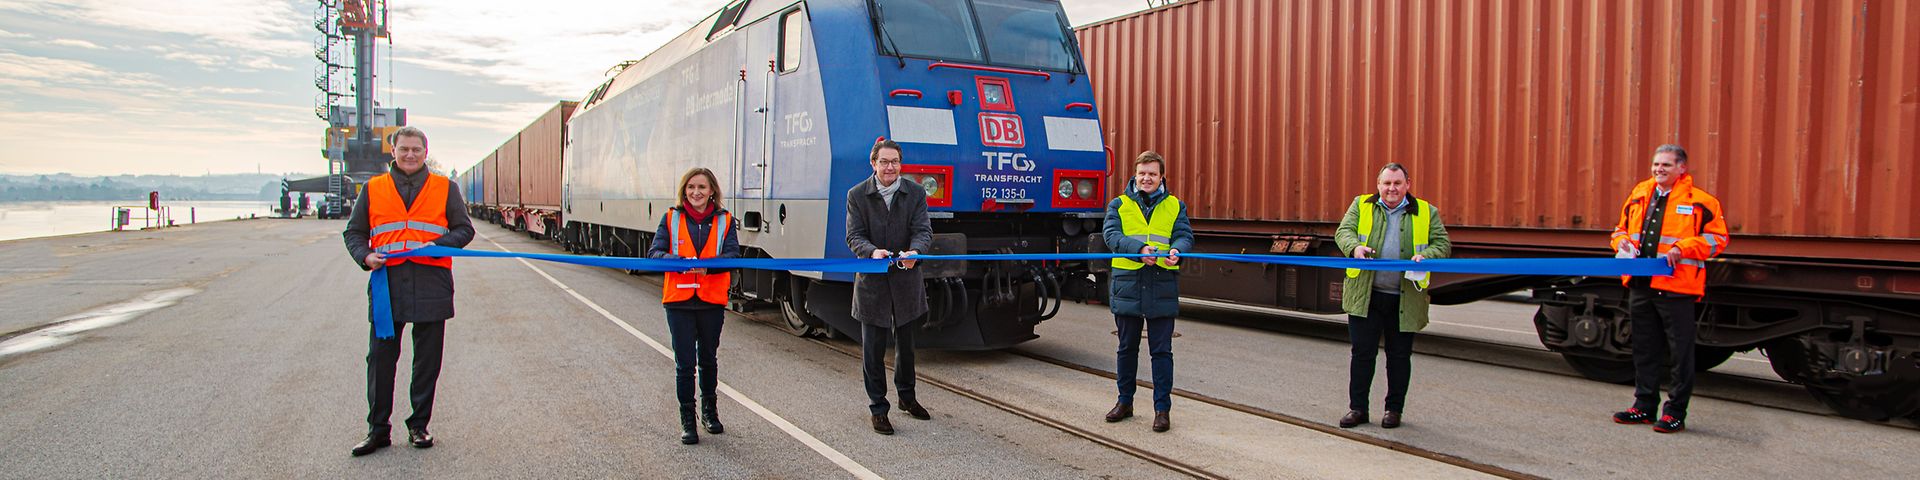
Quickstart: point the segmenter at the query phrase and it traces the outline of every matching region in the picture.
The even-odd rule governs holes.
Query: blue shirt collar
[[[1383,197],[1376,196],[1376,203],[1387,209],[1390,212],[1399,210],[1405,208],[1410,202],[1410,196],[1403,196],[1402,200],[1396,205],[1392,205],[1390,206],[1386,204]]]

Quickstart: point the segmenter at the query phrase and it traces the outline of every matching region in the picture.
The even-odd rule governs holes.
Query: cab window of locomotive
[[[782,74],[798,70],[801,57],[803,41],[802,36],[806,16],[799,10],[795,10],[784,15],[782,22],[781,50],[779,70]]]
[[[1074,65],[1061,15],[1061,7],[1057,2],[1038,0],[975,0],[975,9],[987,43],[989,61],[994,64],[1066,71],[1074,71]]]
[[[872,0],[881,23],[879,42],[883,49],[889,48],[899,55],[976,62],[984,61],[984,53],[979,43],[974,22],[965,0]]]

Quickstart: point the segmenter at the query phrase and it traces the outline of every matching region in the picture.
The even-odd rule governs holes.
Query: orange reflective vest
[[[446,177],[429,173],[429,177],[409,209],[405,204],[390,173],[373,177],[364,186],[363,197],[368,203],[371,245],[375,252],[389,253],[432,245],[432,241],[448,233],[448,222],[445,210],[451,182]],[[386,260],[385,265],[393,266],[408,262],[451,269],[452,261],[450,257],[408,257]]]
[[[702,274],[667,272],[663,284],[662,303],[676,303],[697,297],[704,302],[719,305],[726,305],[729,297],[731,273],[716,273]],[[679,209],[672,209],[668,212],[670,232],[659,232],[655,234],[670,234],[671,251],[680,258],[716,258],[731,226],[731,213],[720,212],[712,219],[716,222],[702,248],[695,251],[685,216]]]
[[[1651,279],[1651,286],[1658,290],[1695,296],[1704,295],[1706,260],[1724,253],[1730,240],[1723,210],[1718,200],[1706,192],[1693,187],[1693,177],[1689,174],[1680,177],[1668,194],[1656,255],[1663,256],[1671,249],[1679,249],[1682,255],[1671,276],[1656,276]],[[1641,231],[1656,194],[1657,183],[1651,178],[1637,185],[1623,206],[1622,216],[1611,236],[1613,249],[1619,250],[1621,241],[1630,241],[1638,249],[1645,235],[1655,234]],[[1622,276],[1623,286],[1632,277]]]

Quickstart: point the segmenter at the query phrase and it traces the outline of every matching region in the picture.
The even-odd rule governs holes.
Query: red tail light
[[[1078,170],[1060,169],[1054,171],[1054,177],[1050,183],[1049,194],[1051,208],[1098,208],[1103,206],[1105,198],[1103,178],[1106,172],[1098,170]]]

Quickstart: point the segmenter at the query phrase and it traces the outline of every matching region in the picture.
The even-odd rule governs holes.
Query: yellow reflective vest
[[[1412,229],[1413,251],[1418,252],[1427,247],[1430,242],[1430,222],[1429,217],[1433,210],[1427,201],[1416,198],[1417,208],[1408,221]],[[1366,244],[1374,226],[1373,209],[1363,203],[1358,210],[1358,219],[1356,231],[1359,235],[1362,246]],[[1362,270],[1350,268],[1345,270],[1348,278],[1358,278]],[[1426,277],[1414,283],[1422,290],[1426,289],[1429,282]],[[1355,198],[1357,203],[1370,195],[1361,195]]]
[[[1169,195],[1155,207],[1152,219],[1147,219],[1140,205],[1129,195],[1121,195],[1117,212],[1120,218],[1123,233],[1127,236],[1151,246],[1162,252],[1169,250],[1174,228],[1182,207],[1179,198]],[[1129,258],[1111,258],[1111,266],[1116,269],[1125,270],[1137,270],[1145,266],[1145,263]],[[1159,264],[1163,269],[1178,270],[1179,266]]]

